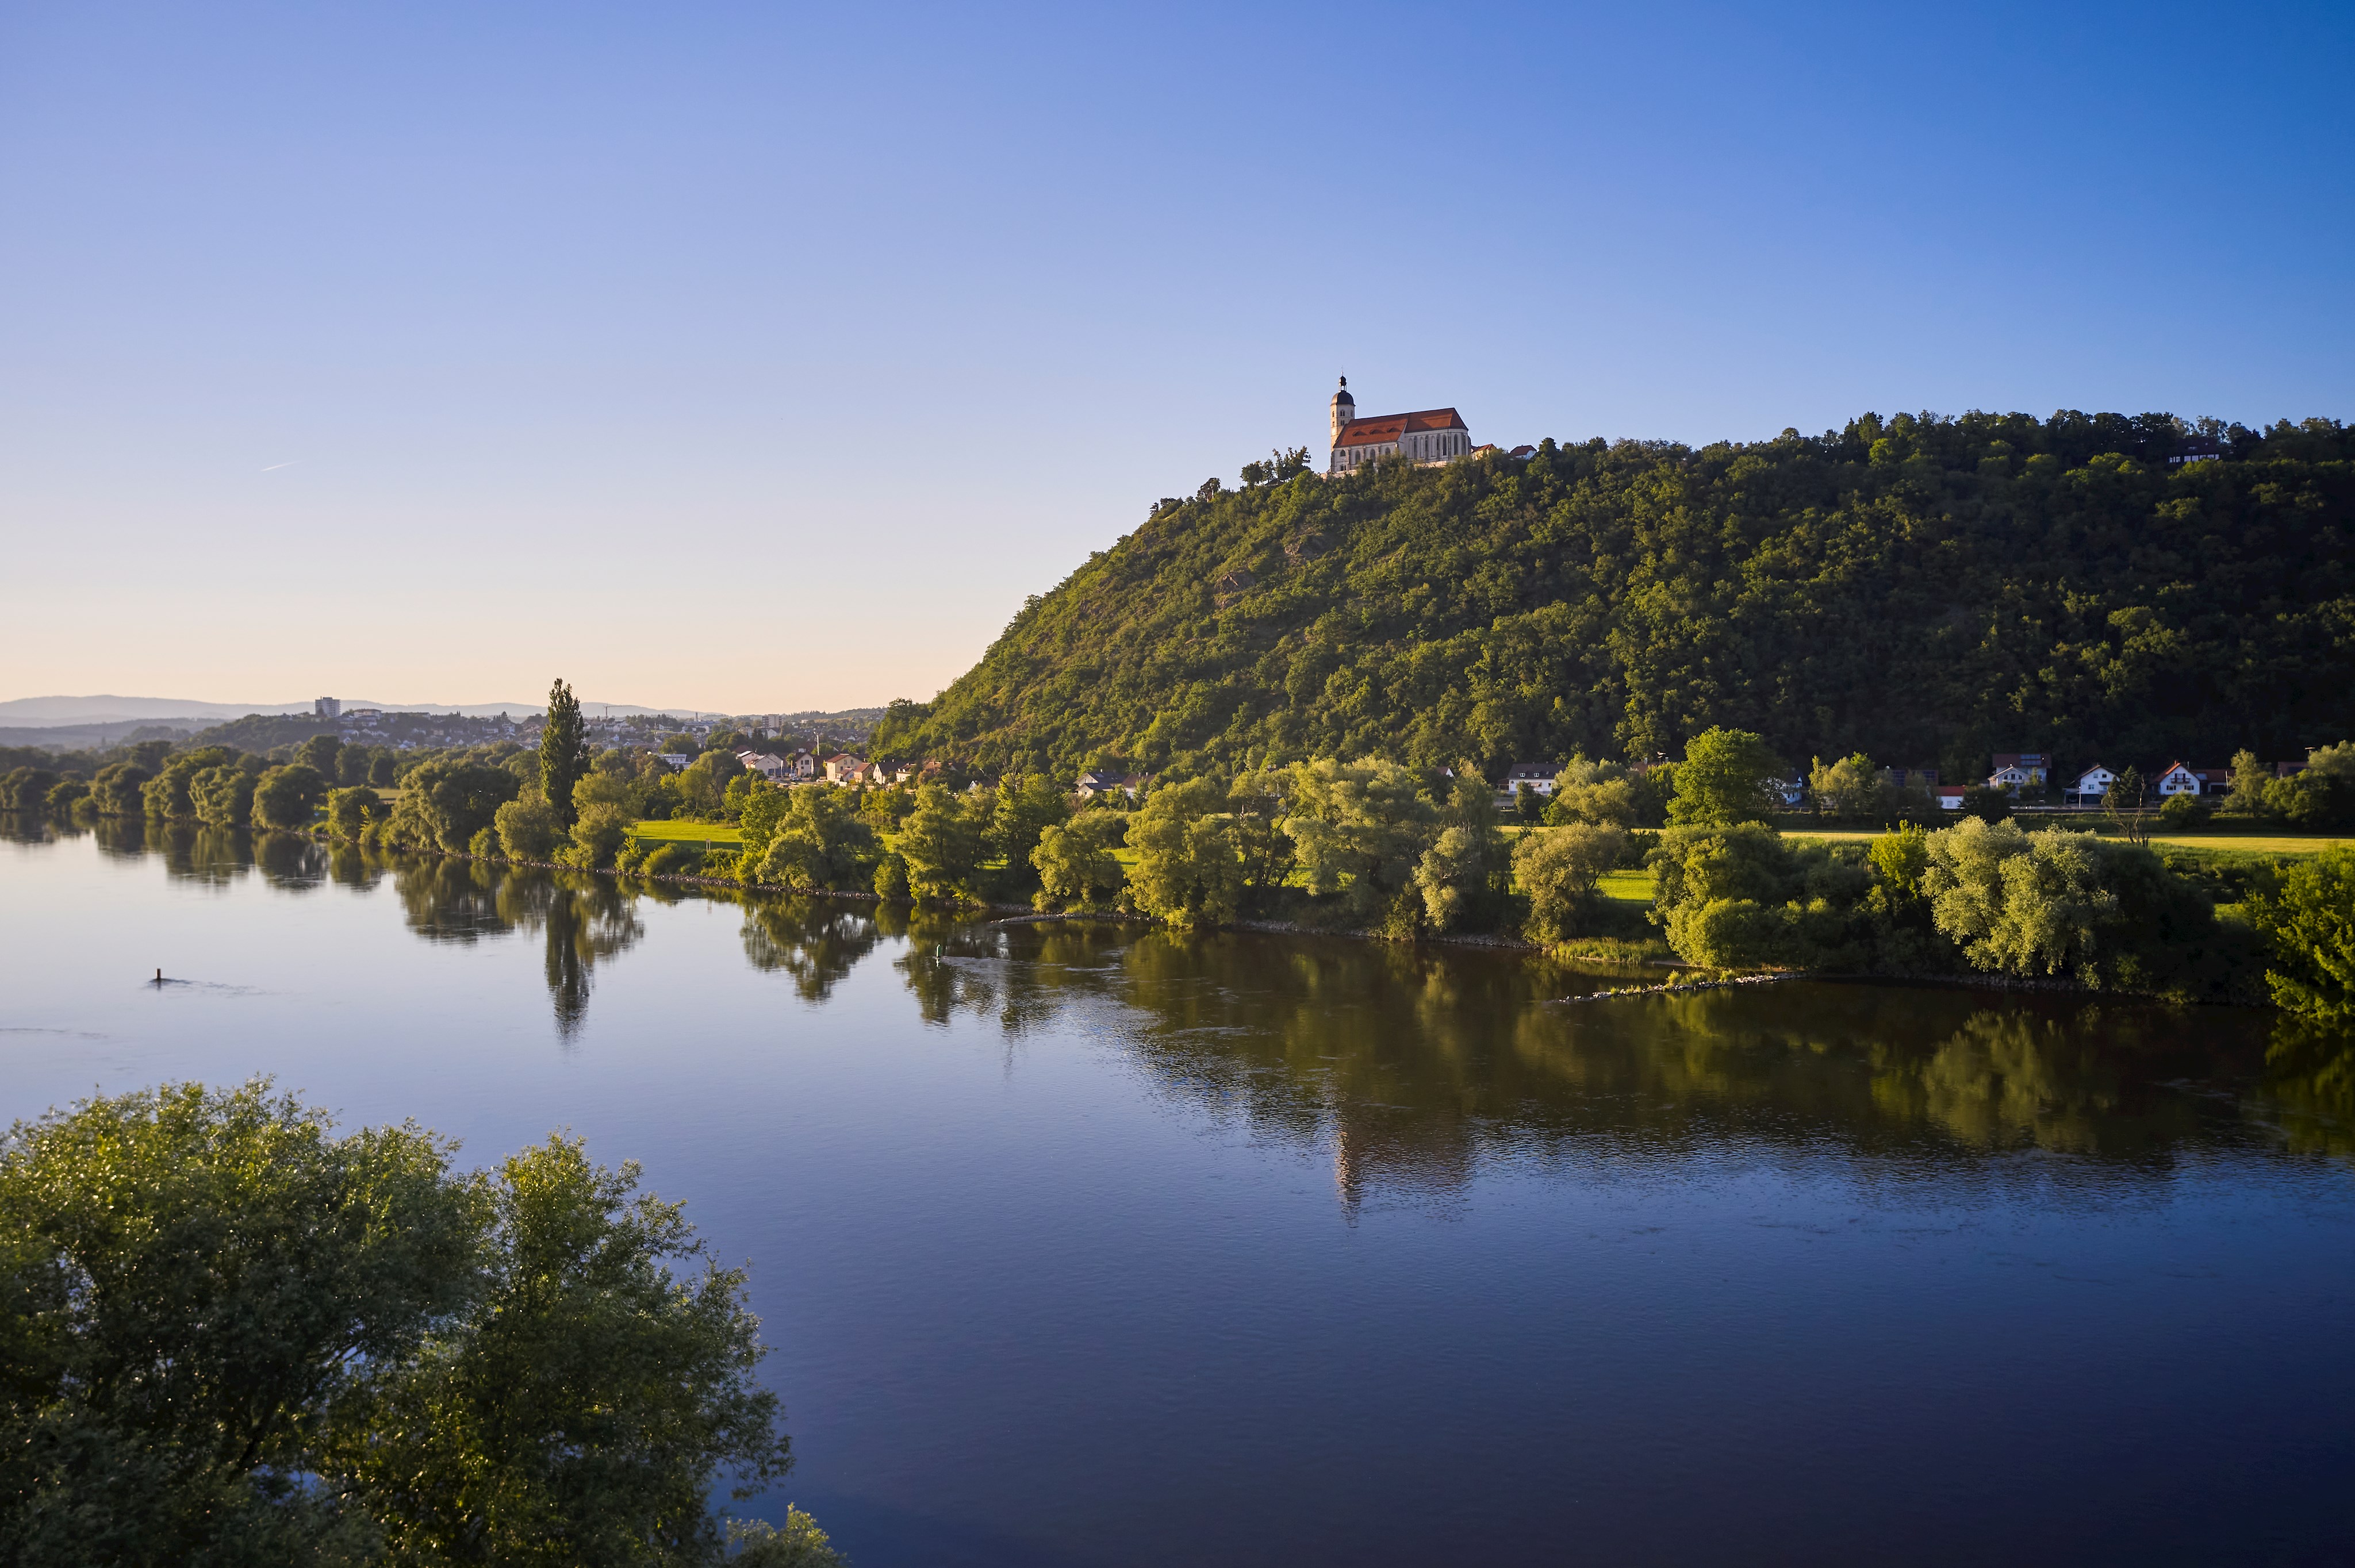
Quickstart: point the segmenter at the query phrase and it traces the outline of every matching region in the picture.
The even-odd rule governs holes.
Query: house
[[[2023,753],[2019,754],[1995,754],[1993,758],[1994,770],[1987,779],[1987,787],[2010,790],[2043,785],[2046,781],[2050,759],[2045,754]]]
[[[937,781],[943,765],[936,759],[927,759],[920,763],[912,761],[900,764],[893,770],[892,782],[902,785],[911,783],[919,785]]]
[[[1528,461],[1536,455],[1538,450],[1534,445],[1523,444],[1513,448],[1506,454],[1508,458],[1518,461]]]
[[[2173,764],[2158,778],[2156,789],[2162,800],[2179,795],[2198,796],[2206,792],[2205,781],[2196,770],[2179,761]]]
[[[1942,786],[1934,787],[1931,792],[1934,801],[1942,810],[1959,811],[1963,807],[1965,800],[1965,791],[1961,786]]]
[[[791,766],[786,759],[774,754],[756,752],[749,749],[736,753],[738,759],[747,772],[756,773],[772,783],[780,783],[790,776]]]
[[[1076,793],[1082,801],[1117,791],[1124,793],[1132,800],[1138,799],[1143,789],[1150,782],[1149,777],[1133,774],[1116,775],[1102,771],[1090,771],[1080,774]]]
[[[2081,771],[2064,790],[2064,801],[2073,804],[2090,804],[2103,800],[2115,779],[2115,773],[2098,763]]]
[[[1798,809],[1805,800],[1805,779],[1783,779],[1769,778],[1764,781],[1768,793],[1779,801],[1785,809]]]
[[[656,755],[658,760],[669,767],[674,771],[684,770],[694,759],[687,755],[681,753],[662,753]]]
[[[1327,474],[1346,473],[1389,455],[1402,454],[1419,465],[1439,464],[1469,455],[1473,449],[1465,423],[1455,408],[1448,408],[1359,418],[1344,376],[1329,408],[1331,443]]]
[[[1555,779],[1561,769],[1560,764],[1541,762],[1516,762],[1508,769],[1503,787],[1506,794],[1517,796],[1520,787],[1525,784],[1540,797],[1550,797],[1552,792]]]
[[[847,752],[841,752],[826,758],[821,766],[827,780],[837,785],[847,786],[857,783],[858,775],[864,771],[868,765],[865,760]]]

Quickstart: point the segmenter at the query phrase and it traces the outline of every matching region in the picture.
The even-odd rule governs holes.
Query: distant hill
[[[1526,463],[1496,455],[1432,470],[1392,464],[1337,481],[1311,475],[1165,507],[1019,612],[978,664],[929,703],[895,703],[871,741],[877,756],[944,755],[985,771],[1109,762],[1190,773],[1321,753],[1499,766],[1570,753],[1647,758],[1716,723],[1760,731],[1795,765],[1861,748],[1881,761],[1980,775],[1992,750],[2051,750],[2070,761],[2221,763],[2243,745],[2276,758],[2355,733],[2355,432],[2332,420],[2196,432],[2170,417],[2063,414],[1865,417],[1825,436],[1690,449],[1666,442],[1546,444]]]
[[[194,720],[218,722],[255,715],[308,714],[314,710],[314,698],[287,703],[236,704],[168,698],[53,695],[0,701],[0,726],[59,727],[123,724],[142,721]],[[486,717],[504,713],[516,716],[540,712],[546,698],[517,702],[458,705],[389,701],[361,697],[341,698],[344,707],[374,707],[389,712],[457,714],[471,717]],[[686,707],[661,708],[582,700],[585,712],[620,715],[717,714]]]

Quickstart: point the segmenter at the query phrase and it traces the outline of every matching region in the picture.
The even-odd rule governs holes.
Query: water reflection
[[[1876,1181],[1968,1164],[2003,1181],[2048,1181],[2051,1169],[1998,1158],[2023,1150],[2078,1156],[2124,1179],[2152,1180],[2200,1144],[2254,1137],[2295,1151],[2355,1155],[2355,1040],[2260,1014],[1895,986],[1826,983],[1563,1003],[1625,977],[1517,954],[1226,933],[1193,936],[1087,921],[1008,926],[848,901],[759,896],[438,858],[388,857],[302,837],[107,819],[90,829],[109,855],[158,854],[172,878],[223,886],[256,871],[276,890],[368,889],[388,879],[409,928],[425,941],[459,944],[538,934],[557,1032],[569,1040],[585,1022],[597,968],[635,947],[645,933],[637,905],[719,896],[741,906],[745,959],[816,1006],[879,951],[924,1025],[977,1020],[1012,1038],[1050,1029],[1110,1041],[1168,1095],[1274,1141],[1331,1150],[1337,1191],[1350,1212],[1386,1194],[1444,1202],[1485,1161],[1662,1156],[1737,1144],[1766,1162],[1819,1158],[1828,1148],[1874,1164]]]
[[[851,969],[878,946],[884,934],[868,911],[849,903],[807,899],[755,899],[748,903],[742,938],[746,957],[755,969],[789,974],[799,997],[807,1003],[824,1002]]]
[[[399,856],[391,863],[395,890],[410,929],[429,940],[467,943],[514,933],[541,933],[545,942],[544,970],[559,1036],[571,1038],[584,1023],[595,965],[633,947],[645,934],[631,894],[605,876],[529,868],[509,869],[477,861]]]

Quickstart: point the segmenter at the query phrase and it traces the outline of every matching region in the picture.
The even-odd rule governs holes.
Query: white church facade
[[[1447,408],[1359,418],[1344,376],[1330,406],[1331,449],[1327,474],[1343,474],[1385,456],[1399,454],[1420,465],[1442,464],[1470,454],[1476,450],[1465,421],[1455,408]]]

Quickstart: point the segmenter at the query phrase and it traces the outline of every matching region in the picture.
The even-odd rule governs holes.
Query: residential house
[[[1077,791],[1079,798],[1084,800],[1118,791],[1124,793],[1132,800],[1137,800],[1150,780],[1150,776],[1131,774],[1118,775],[1102,771],[1090,771],[1080,774]]]
[[[1796,810],[1804,803],[1806,790],[1805,779],[1783,779],[1770,778],[1764,781],[1767,789],[1785,810]]]
[[[822,765],[827,781],[842,786],[848,786],[858,782],[858,776],[863,773],[868,766],[866,761],[853,754],[842,752],[826,758]]]
[[[2199,771],[2179,761],[2173,764],[2158,778],[2156,789],[2162,800],[2179,795],[2198,796],[2207,792],[2206,781]]]
[[[1987,787],[2015,791],[2022,789],[2044,786],[2051,760],[2045,754],[2023,753],[2019,754],[1995,754],[1993,758],[1994,770],[1987,779]]]
[[[656,754],[657,759],[666,765],[674,771],[684,770],[694,759],[687,754],[679,753]]]
[[[1962,786],[1939,785],[1933,788],[1931,793],[1933,800],[1941,810],[1948,811],[1959,811],[1965,803],[1965,791]]]
[[[1553,789],[1555,779],[1561,770],[1561,764],[1542,762],[1515,762],[1508,769],[1502,789],[1508,795],[1518,795],[1520,786],[1526,784],[1540,797],[1550,797]]]
[[[756,773],[771,783],[781,783],[790,776],[791,766],[786,759],[774,754],[758,752],[747,749],[736,753],[738,759],[747,772]]]
[[[2115,780],[2115,773],[2097,762],[2077,775],[2063,792],[2064,802],[2072,804],[2093,804],[2102,801]]]

